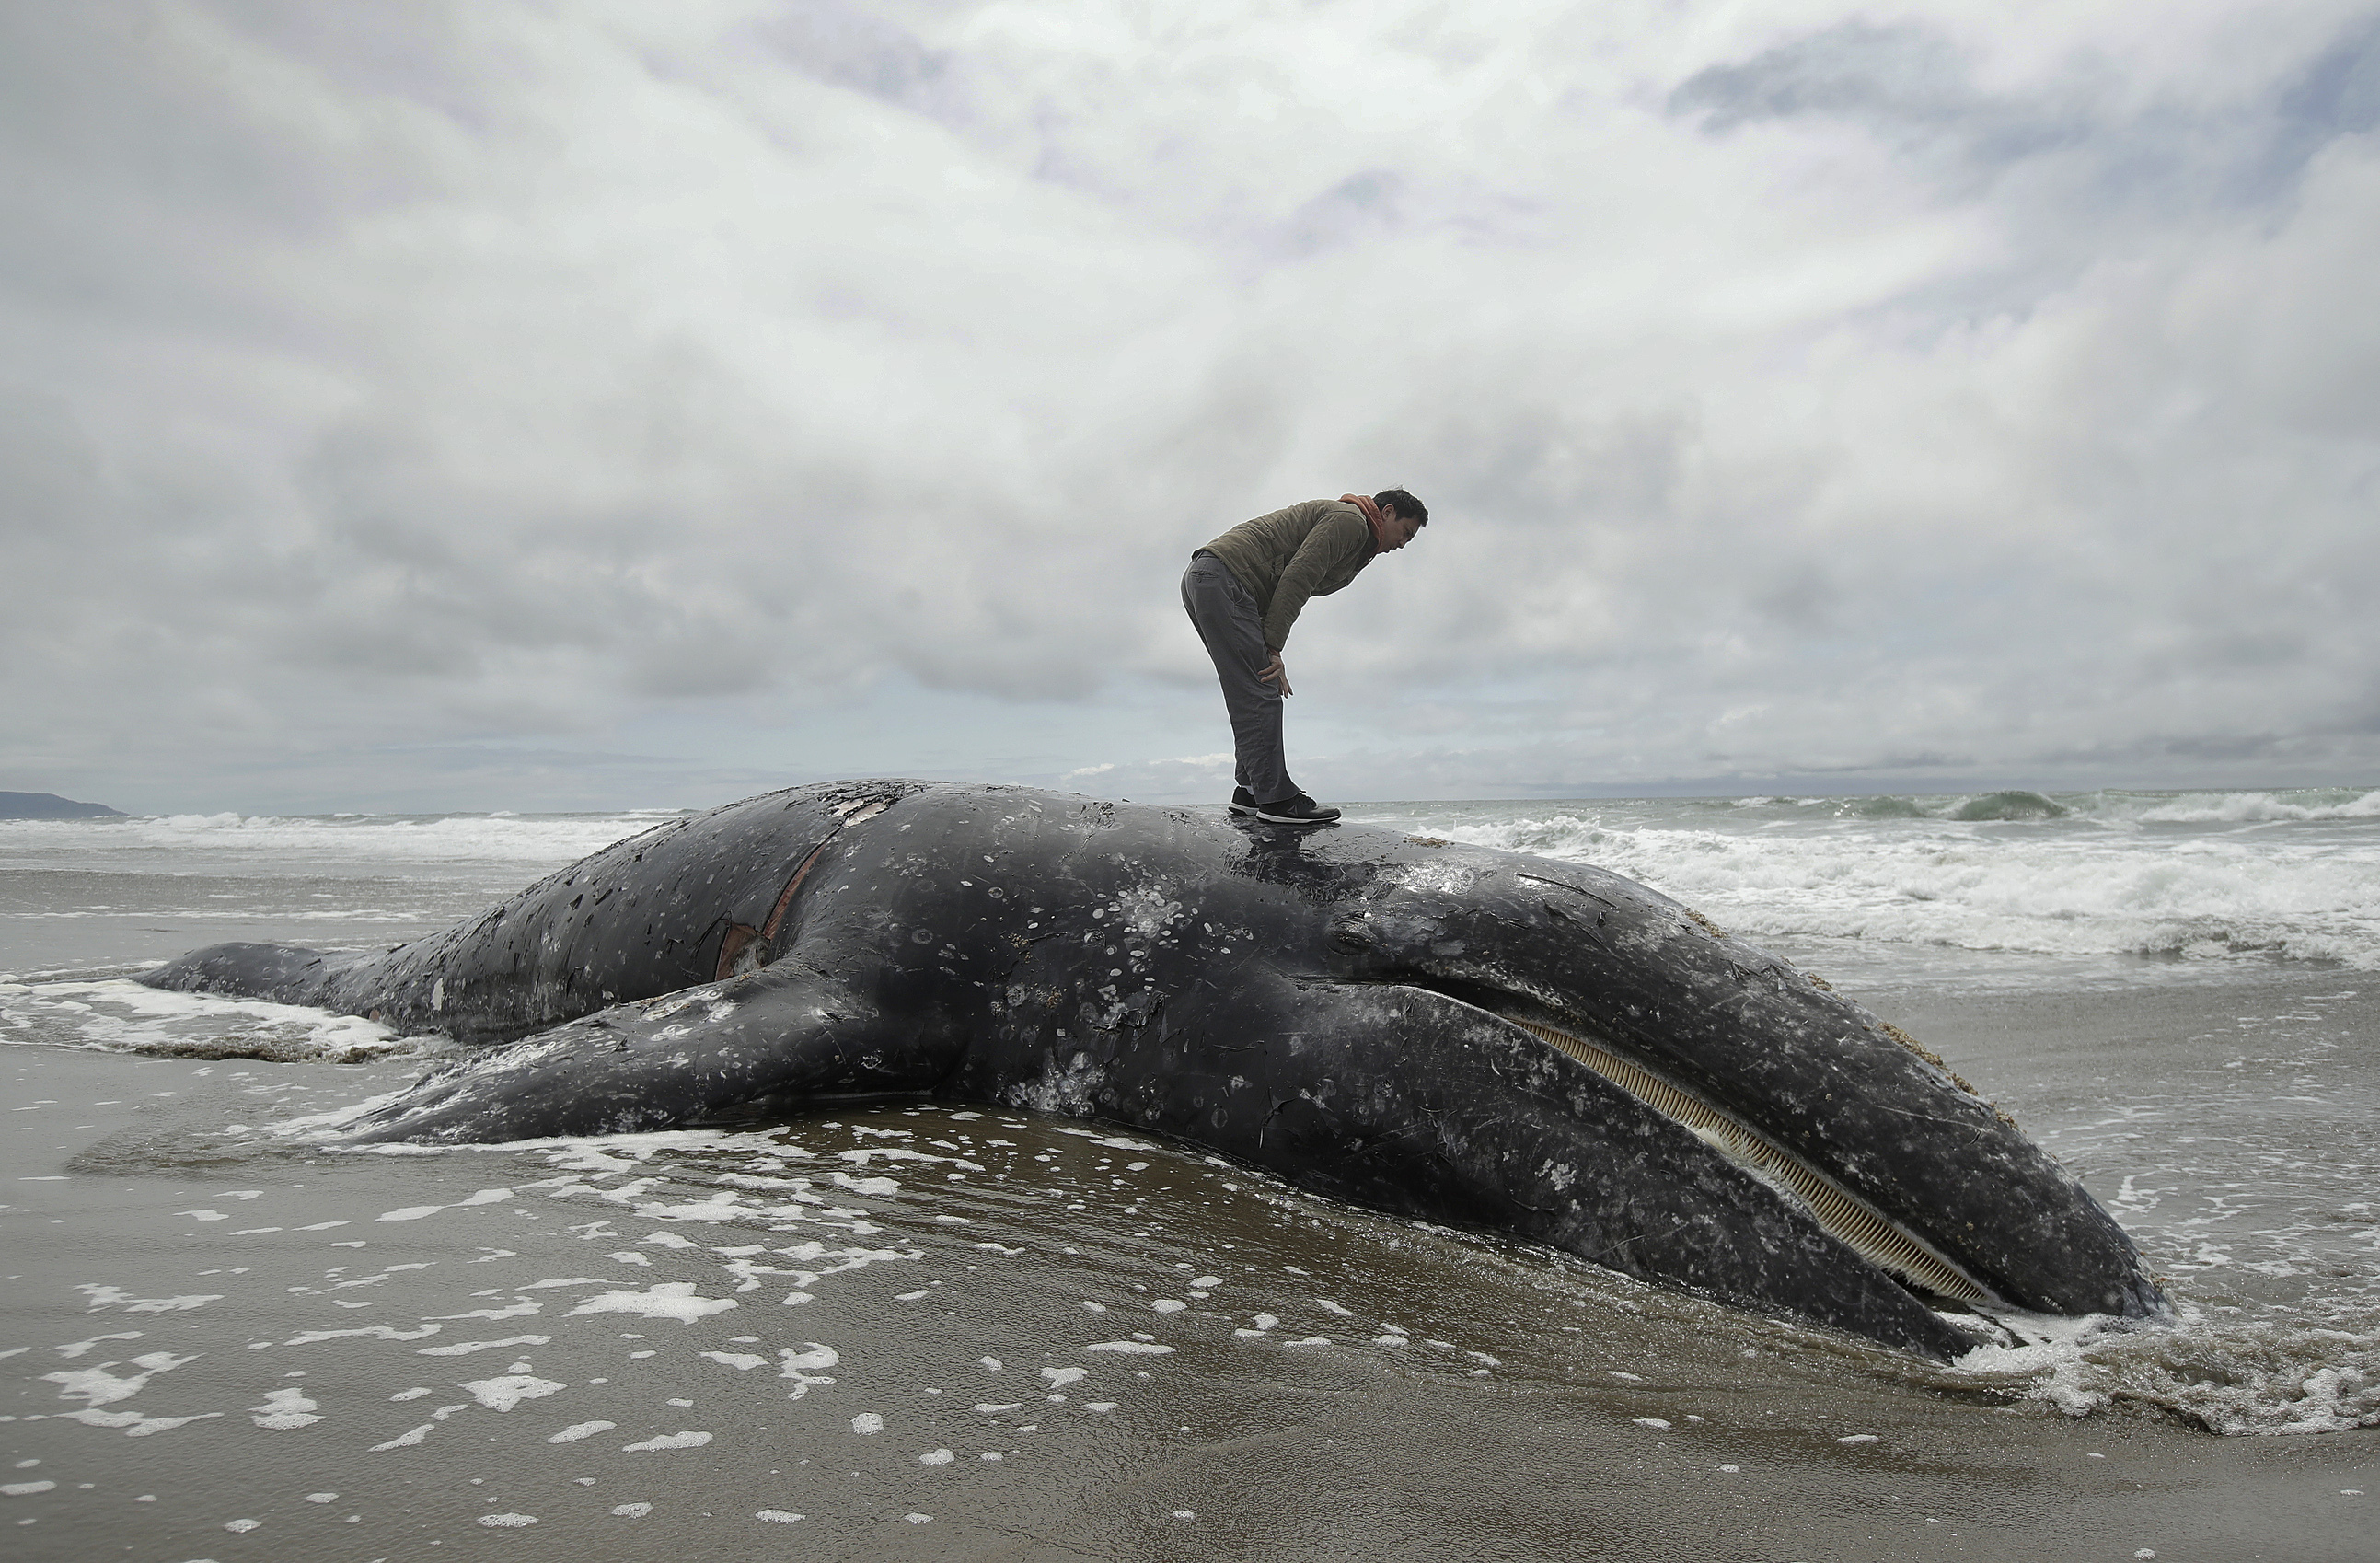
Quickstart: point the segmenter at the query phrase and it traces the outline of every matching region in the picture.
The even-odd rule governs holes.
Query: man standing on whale
[[[1427,521],[1427,508],[1403,489],[1302,502],[1242,523],[1195,551],[1181,583],[1184,604],[1217,669],[1234,738],[1236,784],[1230,809],[1278,824],[1316,825],[1336,822],[1341,811],[1318,805],[1296,787],[1287,772],[1282,735],[1282,699],[1293,692],[1281,656],[1290,630],[1308,599],[1335,592],[1354,580],[1376,556],[1405,546]]]

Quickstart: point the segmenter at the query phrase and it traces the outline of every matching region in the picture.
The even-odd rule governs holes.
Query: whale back
[[[614,845],[538,882],[470,922],[329,974],[321,1002],[408,1030],[438,1031],[469,1044],[504,1041],[582,1017],[613,1004],[644,999],[765,968],[789,945],[797,920],[796,893],[837,836],[916,788],[912,783],[832,784],[783,790],[668,824]]]

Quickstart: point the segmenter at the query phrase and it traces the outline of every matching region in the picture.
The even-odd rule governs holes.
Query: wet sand
[[[2226,1438],[2136,1398],[2075,1418],[2000,1385],[1649,1290],[1552,1254],[1332,1207],[1178,1147],[985,1107],[875,1108],[718,1134],[407,1154],[329,1154],[234,1130],[395,1087],[419,1065],[216,1063],[22,1045],[0,1055],[10,1074],[0,1405],[12,1557],[47,1558],[648,1557],[683,1547],[822,1557],[1109,1558],[2370,1558],[2380,1430]],[[2006,1104],[2110,1201],[2162,1166],[2197,1166],[2184,1137],[2248,1166],[2297,1135],[2301,1162],[2369,1160],[2372,1006],[2337,976],[2102,992],[1863,995]],[[2250,1136],[2168,1081],[2191,1070],[2235,1075],[2240,1100],[2310,1099]],[[2291,1277],[2204,1269],[2176,1281],[2211,1307],[2287,1304]],[[2318,1167],[2275,1179],[2275,1200],[2328,1201]],[[2159,1119],[2168,1095],[2204,1123]],[[2341,1225],[2341,1264],[2368,1232]]]

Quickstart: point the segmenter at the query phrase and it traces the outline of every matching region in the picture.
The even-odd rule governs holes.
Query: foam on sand
[[[605,1313],[631,1313],[647,1318],[669,1318],[684,1324],[738,1306],[733,1299],[710,1299],[696,1295],[696,1284],[691,1282],[663,1282],[643,1291],[611,1290],[588,1299],[570,1310],[571,1316]]]
[[[443,1046],[442,1039],[409,1039],[377,1022],[308,1007],[151,989],[127,978],[91,981],[0,982],[0,1043],[76,1045],[175,1057],[356,1063],[435,1050]]]

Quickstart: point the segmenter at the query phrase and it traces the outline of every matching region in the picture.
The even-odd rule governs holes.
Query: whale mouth
[[[1533,1019],[1499,1012],[1497,1017],[1551,1045],[1690,1131],[1807,1213],[1823,1229],[1930,1306],[1962,1310],[2007,1306],[2002,1299],[1936,1248],[1844,1187],[1818,1166],[1670,1079],[1599,1042]]]

